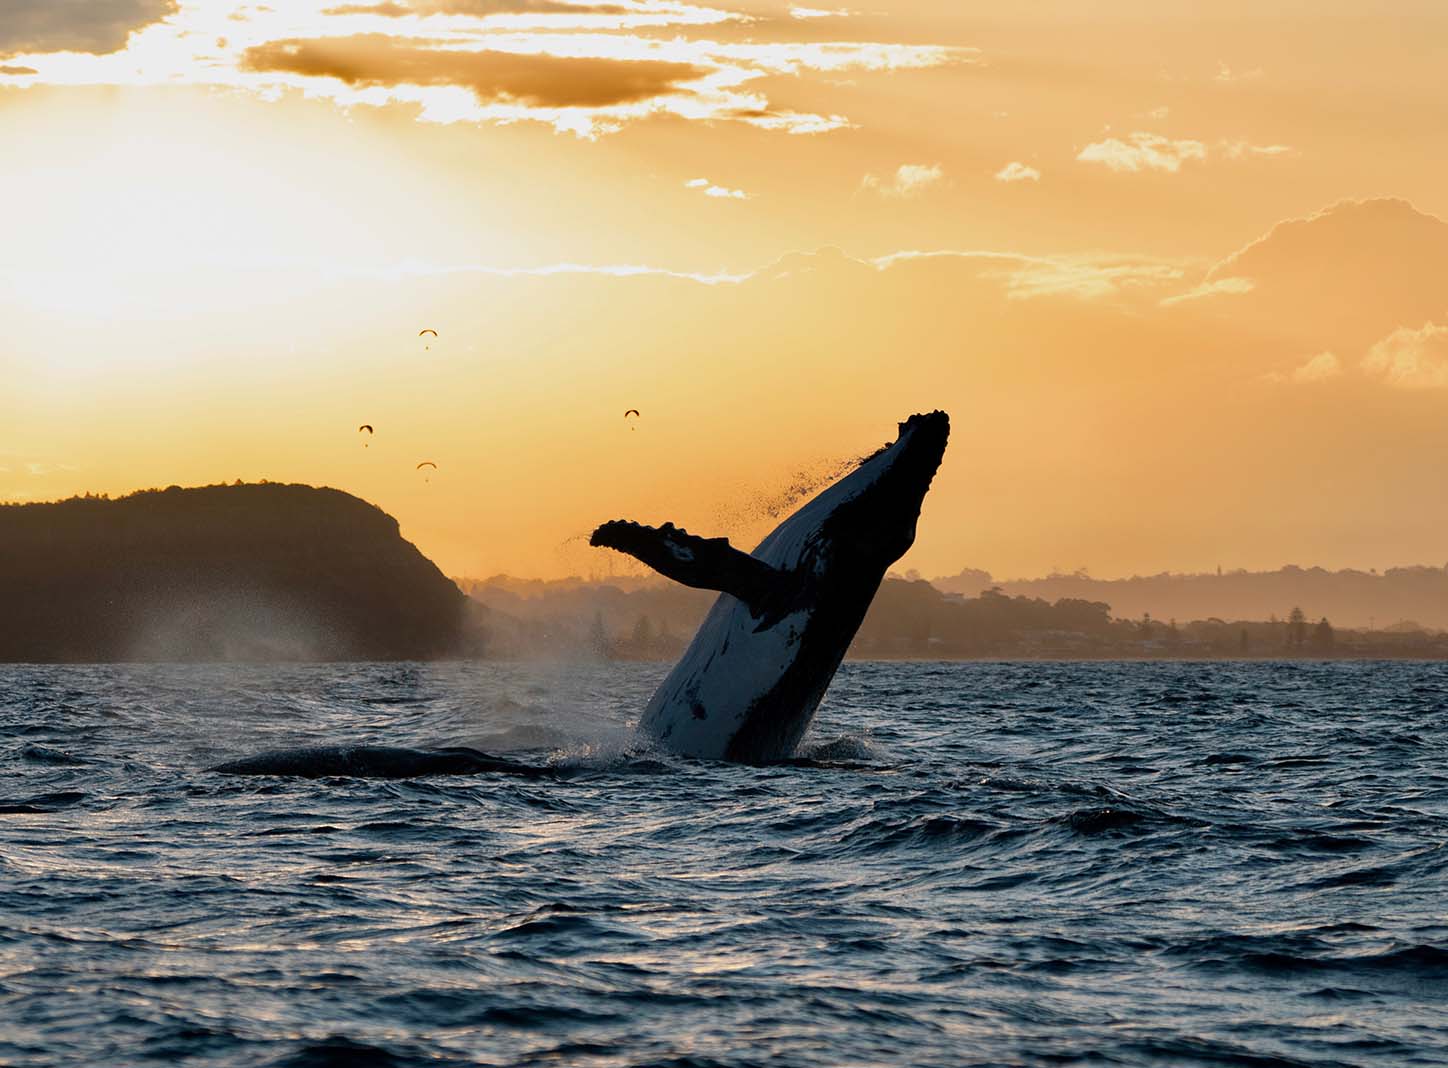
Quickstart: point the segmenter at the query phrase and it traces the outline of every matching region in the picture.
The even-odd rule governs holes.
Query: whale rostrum
[[[595,529],[590,543],[627,553],[674,581],[721,592],[685,653],[646,706],[637,728],[648,742],[696,758],[757,762],[786,759],[793,754],[887,571],[912,546],[922,502],[942,458],[949,432],[948,415],[938,411],[914,416],[899,425],[899,436],[790,515],[749,554],[734,548],[723,538],[702,538],[669,524],[655,528],[624,521],[608,522]]]

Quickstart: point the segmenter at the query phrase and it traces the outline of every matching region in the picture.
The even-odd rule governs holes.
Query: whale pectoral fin
[[[752,614],[759,615],[767,611],[787,581],[784,573],[733,547],[722,537],[709,539],[693,535],[671,524],[656,528],[626,521],[612,521],[597,527],[590,539],[590,545],[610,548],[631,555],[666,577],[690,587],[715,590],[730,594],[748,605]]]

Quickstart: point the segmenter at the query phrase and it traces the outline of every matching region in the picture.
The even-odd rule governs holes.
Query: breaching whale
[[[661,574],[686,585],[721,592],[684,655],[653,696],[640,719],[639,731],[648,741],[687,756],[755,763],[789,758],[794,752],[889,568],[912,546],[923,499],[941,462],[950,429],[947,414],[937,411],[913,416],[899,424],[899,436],[794,512],[748,554],[732,547],[725,538],[700,538],[670,524],[655,528],[623,521],[607,522],[595,530],[590,543],[630,554]]]
[[[941,461],[949,433],[948,415],[938,411],[912,416],[900,425],[897,439],[861,461],[854,470],[800,507],[748,554],[732,547],[726,538],[700,538],[670,524],[655,528],[625,521],[606,522],[593,532],[590,543],[630,554],[663,575],[689,586],[721,592],[682,658],[653,695],[637,726],[644,741],[690,757],[756,763],[788,759],[806,730],[887,571],[913,544],[922,503]],[[212,768],[225,774],[397,778],[445,774],[497,773],[538,777],[552,772],[465,748],[430,750],[367,746],[341,746],[277,750]]]

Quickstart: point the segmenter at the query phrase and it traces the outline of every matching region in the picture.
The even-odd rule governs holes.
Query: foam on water
[[[683,760],[632,748],[627,728],[665,670],[659,665],[432,665],[3,667],[0,679],[0,1064],[401,1065],[1445,1065],[1448,1027],[1448,666],[1344,664],[846,665],[795,763],[756,768]],[[271,747],[341,743],[480,746],[555,765],[560,775],[539,781],[493,776],[406,781],[238,779],[205,773],[205,766]]]

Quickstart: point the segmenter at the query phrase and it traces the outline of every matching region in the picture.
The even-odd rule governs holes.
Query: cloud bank
[[[177,0],[89,0],[79,3],[62,0],[5,0],[0,5],[0,56],[23,53],[76,52],[95,54],[112,53],[125,48],[131,33],[176,13]]]
[[[771,98],[790,80],[849,72],[885,74],[975,61],[975,48],[860,40],[796,40],[786,28],[799,19],[767,19],[739,10],[679,0],[369,0],[326,4],[324,0],[236,8],[225,0],[116,0],[84,4],[15,0],[0,12],[0,56],[11,55],[10,74],[26,71],[27,85],[205,85],[250,91],[268,100],[292,93],[329,100],[342,107],[398,105],[414,109],[419,120],[438,123],[538,121],[589,139],[617,131],[630,123],[661,115],[688,121],[741,123],[772,131],[809,135],[851,128],[851,118],[830,110],[795,110]],[[750,29],[743,40],[711,40],[701,34],[734,23]],[[821,77],[814,80],[817,99],[840,93],[839,84]],[[110,50],[114,55],[79,56],[61,49]]]

